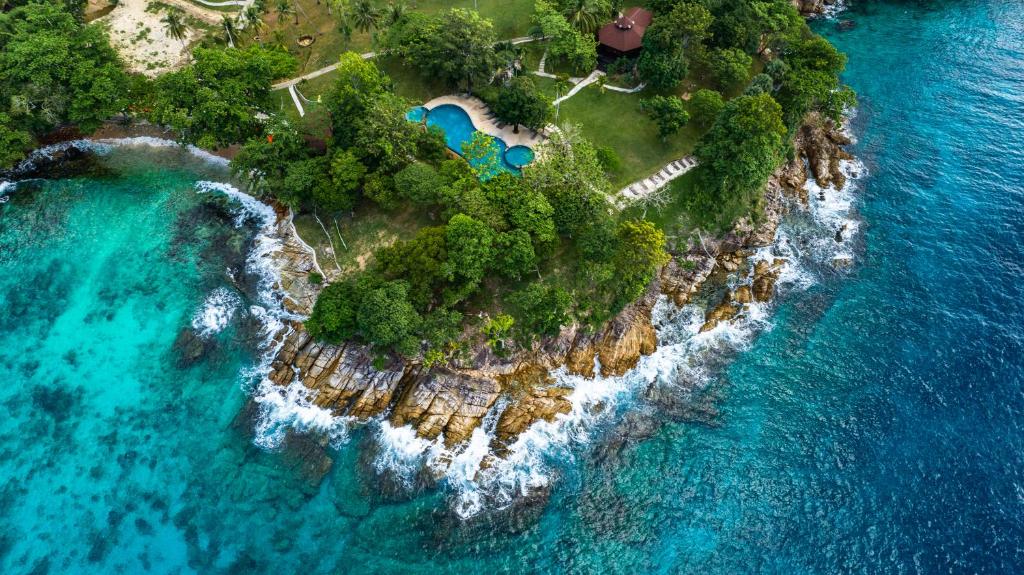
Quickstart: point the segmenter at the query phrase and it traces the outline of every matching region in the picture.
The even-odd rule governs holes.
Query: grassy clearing
[[[658,135],[656,124],[640,110],[641,94],[624,94],[607,90],[603,92],[597,86],[588,86],[560,105],[559,123],[571,123],[579,125],[584,135],[596,144],[612,148],[618,155],[621,161],[621,168],[612,175],[612,182],[617,188],[655,173],[668,163],[691,153],[700,135],[700,131],[693,125],[688,126],[663,141]]]
[[[385,212],[371,202],[363,202],[353,216],[337,218],[337,229],[333,218],[321,216],[322,223],[330,234],[330,239],[313,215],[305,214],[295,217],[295,225],[298,233],[316,252],[318,262],[327,274],[347,275],[364,268],[369,264],[372,256],[376,251],[397,241],[412,238],[418,229],[427,225],[438,225],[420,211],[410,208],[403,211]],[[337,252],[331,254],[331,240]]]

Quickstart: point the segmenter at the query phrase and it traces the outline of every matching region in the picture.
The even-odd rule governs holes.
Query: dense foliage
[[[488,81],[497,64],[494,46],[497,40],[491,23],[474,11],[463,9],[453,8],[434,15],[412,12],[405,15],[390,28],[384,40],[384,45],[408,65],[427,77],[443,81],[455,90],[462,86],[471,91],[474,85]]]
[[[181,70],[162,75],[156,82],[150,114],[151,121],[168,126],[175,130],[180,140],[205,147],[226,146],[262,132],[262,126],[256,115],[268,108],[268,97],[272,81],[290,74],[295,68],[295,60],[287,52],[254,46],[242,49],[198,48],[194,50],[194,62]]]
[[[83,25],[76,14],[81,5],[53,2],[15,2],[18,6],[8,12],[0,12],[0,146],[0,167],[9,166],[23,156],[35,137],[66,123],[75,124],[83,132],[91,132],[109,117],[126,109],[129,103],[129,81],[116,54],[110,46],[105,31],[97,25]]]

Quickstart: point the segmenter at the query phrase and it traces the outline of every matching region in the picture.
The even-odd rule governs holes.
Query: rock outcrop
[[[804,16],[812,16],[824,14],[828,8],[836,4],[836,0],[791,0],[792,5]]]
[[[820,187],[825,188],[832,186],[842,188],[846,182],[846,177],[840,167],[840,161],[852,159],[851,155],[842,148],[851,143],[850,139],[841,128],[831,121],[812,114],[795,136],[793,144],[797,157],[780,171],[780,181],[788,190],[801,192],[805,204],[807,199],[803,187],[809,177],[813,177]]]
[[[771,300],[783,260],[762,260],[749,264],[754,248],[770,245],[787,206],[786,196],[801,190],[808,175],[835,184],[841,175],[837,162],[846,156],[839,146],[846,142],[836,127],[816,119],[799,132],[796,159],[776,173],[766,188],[763,215],[755,221],[740,220],[729,233],[717,238],[698,233],[669,247],[674,257],[659,272],[644,295],[595,332],[568,325],[559,335],[509,355],[498,354],[481,342],[467,355],[443,368],[427,368],[416,362],[374,356],[365,346],[353,343],[334,345],[313,341],[298,320],[291,323],[271,368],[269,379],[282,387],[297,381],[314,393],[313,403],[336,414],[361,419],[381,417],[395,426],[411,426],[419,436],[429,439],[442,438],[448,447],[465,442],[498,405],[491,451],[483,466],[492,464],[525,430],[538,421],[551,421],[571,411],[570,388],[558,386],[549,373],[563,366],[569,373],[586,377],[622,375],[635,366],[642,356],[655,352],[658,343],[651,312],[662,294],[680,307],[691,302],[715,269],[733,273],[751,270],[706,316],[703,332],[739,315],[745,306]],[[283,246],[274,257],[282,269],[280,286],[287,295],[287,308],[302,316],[310,311],[320,286],[309,283],[309,272],[318,270],[311,251],[299,238],[283,213],[278,230]]]

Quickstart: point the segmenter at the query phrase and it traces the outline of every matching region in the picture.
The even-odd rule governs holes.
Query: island
[[[41,174],[39,163],[21,161],[32,149],[55,141],[116,135],[159,136],[225,156],[242,190],[275,207],[277,248],[271,255],[280,276],[276,288],[291,318],[269,346],[266,379],[281,390],[299,388],[307,402],[336,416],[409,428],[419,437],[454,449],[488,424],[486,471],[514,449],[525,430],[576,410],[554,371],[586,378],[622,376],[659,345],[652,312],[660,300],[679,307],[697,298],[712,298],[700,331],[714,331],[772,296],[784,259],[755,257],[755,249],[772,244],[781,214],[808,201],[803,182],[843,187],[846,137],[841,122],[856,98],[839,80],[846,58],[805,24],[805,13],[823,10],[825,3],[781,0],[653,0],[642,7],[604,1],[375,2],[371,1],[104,2],[11,0],[0,14],[0,162],[6,180]],[[185,326],[183,352],[202,354],[202,348]],[[321,452],[309,472],[322,476],[330,461]]]

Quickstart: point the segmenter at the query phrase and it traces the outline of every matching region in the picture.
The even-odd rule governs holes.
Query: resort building
[[[640,7],[630,7],[622,11],[617,19],[599,29],[598,33],[599,51],[603,57],[613,60],[623,56],[632,57],[638,55],[642,45],[642,40],[645,32],[652,20],[652,13]]]

